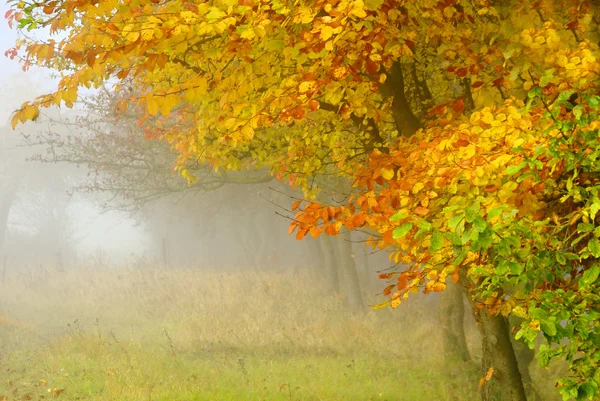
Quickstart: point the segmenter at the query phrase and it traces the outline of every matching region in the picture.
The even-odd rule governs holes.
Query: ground
[[[443,359],[436,310],[417,298],[394,311],[369,311],[359,314],[347,314],[340,299],[326,295],[323,287],[307,272],[268,272],[246,269],[217,273],[185,268],[160,269],[152,267],[76,269],[58,270],[39,268],[12,273],[0,287],[0,401],[13,401],[49,399],[98,401],[121,400],[177,401],[192,400],[340,400],[423,401],[474,400],[478,398],[477,384],[480,372],[475,364],[449,363]],[[469,340],[475,360],[479,351],[476,331],[469,330]]]

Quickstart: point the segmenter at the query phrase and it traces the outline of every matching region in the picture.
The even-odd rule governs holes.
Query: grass
[[[440,333],[437,329],[437,310],[425,300],[412,300],[393,312],[383,311],[349,315],[340,299],[326,296],[323,287],[307,273],[241,270],[218,273],[181,268],[165,270],[155,268],[137,269],[104,268],[93,270],[70,270],[63,272],[23,273],[0,284],[0,401],[13,401],[49,399],[102,401],[117,400],[145,401],[228,400],[331,400],[432,401],[477,399],[478,368],[471,364],[447,363],[442,357]],[[470,331],[475,358],[478,351],[478,337]]]

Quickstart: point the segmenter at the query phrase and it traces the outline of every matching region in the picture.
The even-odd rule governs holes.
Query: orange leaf
[[[392,290],[396,288],[396,285],[392,285],[394,284],[388,286],[384,289],[383,293],[385,296],[389,296],[390,295]]]
[[[315,226],[312,226],[310,229],[310,233],[313,238],[317,238],[320,234],[321,233],[321,229]]]
[[[494,368],[492,367],[490,367],[487,372],[485,377],[485,381],[489,381],[492,377],[493,376]]]
[[[459,270],[457,269],[451,274],[451,278],[452,282],[456,284],[458,282],[459,278]]]
[[[423,216],[427,215],[430,211],[430,210],[422,206],[417,206],[419,207],[415,208],[414,213],[418,215]]]
[[[295,201],[292,205],[292,209],[291,210],[293,211],[297,209],[300,205],[302,202],[302,200],[297,200],[299,201]]]

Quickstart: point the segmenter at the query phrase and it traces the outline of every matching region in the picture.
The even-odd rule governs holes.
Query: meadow
[[[435,301],[417,295],[397,309],[348,314],[341,299],[327,294],[322,285],[307,272],[239,269],[218,272],[186,268],[129,267],[106,267],[56,271],[39,267],[12,272],[0,286],[0,401],[14,401],[52,399],[102,401],[120,400],[143,401],[232,400],[424,401],[473,400],[479,398],[477,386],[480,374],[476,363],[449,362],[444,359]],[[473,359],[479,358],[479,339],[477,329],[467,331]]]

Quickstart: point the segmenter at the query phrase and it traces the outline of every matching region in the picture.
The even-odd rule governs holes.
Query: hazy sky
[[[9,28],[4,16],[9,7],[5,0],[0,0],[0,127],[8,123],[11,113],[25,101],[29,100],[38,95],[50,92],[56,84],[49,77],[46,71],[33,68],[24,73],[17,61],[4,57],[4,52],[13,46],[17,36],[16,31]],[[82,236],[83,238],[79,245],[84,250],[104,249],[108,252],[119,254],[128,254],[135,251],[144,252],[145,242],[140,230],[133,227],[133,222],[122,215],[111,213],[100,215],[97,209],[92,204],[79,202],[76,207],[77,213],[76,225],[82,229],[77,236]]]

